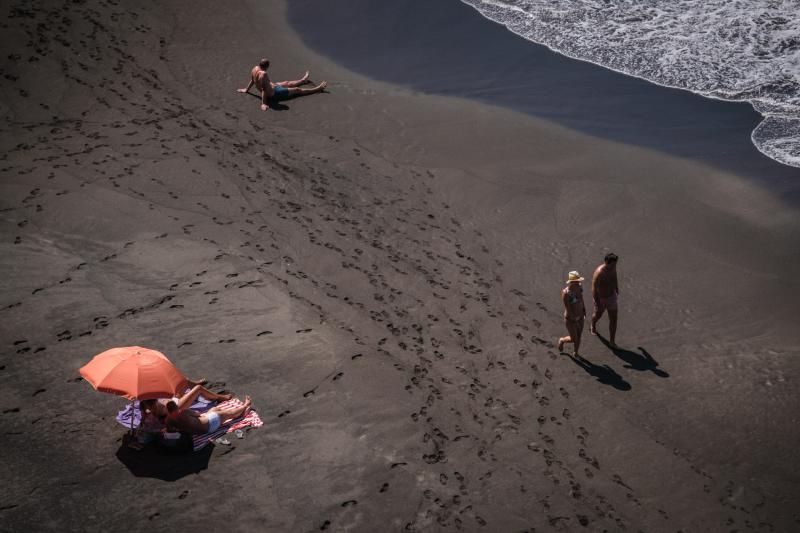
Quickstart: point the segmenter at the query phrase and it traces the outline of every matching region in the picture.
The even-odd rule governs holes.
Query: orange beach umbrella
[[[80,369],[80,374],[97,390],[121,396],[131,400],[139,400],[170,397],[174,396],[180,386],[186,382],[186,378],[167,358],[164,354],[154,350],[137,346],[112,348],[97,355],[87,364]]]

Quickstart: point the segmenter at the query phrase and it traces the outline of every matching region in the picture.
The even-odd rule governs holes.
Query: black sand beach
[[[501,102],[491,77],[483,77],[492,105],[463,90],[434,95],[471,76],[469,64],[454,60],[438,69],[433,51],[455,43],[458,30],[504,32],[455,2],[396,18],[393,31],[414,32],[426,54],[394,42],[390,71],[404,72],[416,56],[427,86],[393,84],[363,76],[346,49],[317,54],[324,28],[349,11],[310,12],[313,2],[292,4],[290,27],[283,1],[135,3],[106,0],[97,3],[13,2],[4,7],[0,147],[2,274],[0,380],[1,475],[7,489],[0,503],[0,530],[69,531],[224,529],[234,531],[792,531],[798,527],[798,376],[798,214],[793,204],[796,169],[783,169],[739,143],[742,165],[730,165],[716,140],[704,152],[673,135],[684,112],[699,143],[718,129],[733,140],[757,118],[740,106],[705,101],[680,92],[661,109],[651,103],[645,83],[579,67],[514,37],[511,44],[486,38],[481,53],[546,64],[554,87],[521,80],[548,100],[536,111]],[[237,440],[186,457],[129,451],[114,416],[125,400],[95,391],[78,377],[78,368],[107,347],[135,344],[162,350],[188,376],[209,378],[212,388],[251,396],[266,425]],[[581,361],[557,352],[554,342],[564,329],[558,292],[569,269],[588,275],[608,249],[620,254],[621,320],[617,351],[587,335]],[[256,98],[237,94],[254,62],[267,55],[273,79],[295,79],[308,67],[315,81],[329,80],[328,93],[287,101],[263,113]],[[384,13],[363,9],[348,21],[350,29],[373,23],[390,36]],[[452,10],[464,12],[437,39],[423,30]],[[660,122],[665,130],[626,138],[624,126]],[[632,116],[619,113],[619,93],[641,103]],[[592,79],[591,100],[568,82]],[[496,72],[527,72],[508,61]],[[379,50],[383,42],[372,36],[363,46]]]

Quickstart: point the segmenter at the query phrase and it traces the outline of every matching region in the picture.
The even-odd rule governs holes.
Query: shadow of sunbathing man
[[[651,371],[658,376],[662,378],[668,378],[669,374],[659,368],[659,363],[653,358],[651,354],[641,347],[637,347],[641,354],[611,344],[608,340],[598,333],[597,336],[605,346],[611,350],[616,356],[626,363],[625,368],[641,371]]]
[[[631,385],[627,382],[617,373],[613,369],[607,365],[600,366],[591,362],[579,355],[575,355],[567,354],[571,360],[589,374],[595,377],[597,381],[605,385],[609,385],[620,391],[628,391],[632,389]]]

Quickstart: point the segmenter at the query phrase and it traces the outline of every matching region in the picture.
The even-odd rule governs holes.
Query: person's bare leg
[[[307,83],[309,83],[309,71],[306,71],[305,75],[299,80],[289,81],[283,81],[276,84],[276,85],[280,85],[287,88],[291,88],[298,87]]]
[[[216,407],[211,409],[209,412],[214,412],[218,413],[222,424],[226,423],[241,416],[249,411],[252,402],[250,396],[246,396],[243,405],[237,407],[223,408]]]
[[[592,317],[590,331],[592,335],[597,335],[597,329],[596,327],[597,323],[603,315],[605,308],[596,304],[594,308]]]
[[[327,83],[328,82],[324,81],[315,87],[311,88],[296,88],[298,87],[288,88],[289,96],[304,96],[321,92],[327,87]]]
[[[610,342],[611,346],[616,347],[616,343],[615,340],[617,328],[618,311],[615,308],[614,310],[608,309],[609,320]]]
[[[558,340],[558,350],[559,352],[563,352],[565,342],[566,343],[571,342],[571,340],[569,336],[565,336],[567,337],[560,337]]]
[[[181,397],[177,402],[179,409],[184,409],[193,404],[197,397],[201,395],[206,398],[215,401],[223,401],[231,398],[231,394],[217,394],[210,391],[201,385],[195,385],[192,389]]]
[[[582,333],[584,328],[584,319],[582,319],[574,323],[574,328],[575,334],[571,336],[573,341],[574,349],[574,355],[577,356],[579,355],[579,350],[581,342]]]
[[[568,343],[573,343],[577,333],[575,327],[575,323],[569,320],[565,320],[565,325],[569,335],[564,337],[559,338],[558,346],[559,352],[563,351],[564,345]]]

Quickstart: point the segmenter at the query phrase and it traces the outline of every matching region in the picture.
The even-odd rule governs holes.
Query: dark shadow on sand
[[[659,368],[659,364],[648,351],[641,347],[637,347],[641,353],[634,352],[617,346],[612,346],[607,339],[598,333],[597,336],[601,342],[619,358],[626,363],[624,368],[640,371],[651,371],[656,375],[662,378],[666,378],[670,375],[665,371]]]
[[[632,389],[631,385],[627,382],[617,373],[613,369],[607,365],[600,366],[591,362],[579,355],[576,356],[567,354],[573,362],[589,374],[595,377],[597,381],[605,385],[609,385],[618,390],[623,391],[628,391]]]
[[[280,101],[273,99],[268,99],[267,104],[270,110],[281,111],[286,111],[290,109],[290,108],[282,103],[280,102],[291,100],[296,98],[298,96],[293,96]],[[262,96],[248,92],[246,94],[250,96],[254,97],[261,101],[261,97]]]
[[[138,451],[127,447],[131,440],[130,436],[126,434],[119,449],[116,453],[117,458],[125,465],[132,474],[138,477],[147,477],[172,482],[192,474],[196,474],[207,469],[214,446],[211,442],[204,449],[194,452],[189,451],[183,452],[169,452],[160,448],[154,444],[149,445]]]

